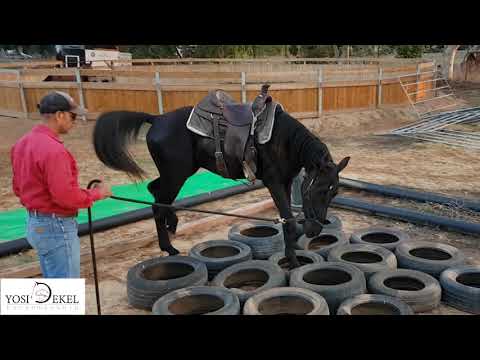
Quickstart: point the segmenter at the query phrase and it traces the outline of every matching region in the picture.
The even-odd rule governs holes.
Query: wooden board
[[[89,88],[83,90],[85,105],[89,112],[98,113],[109,111],[119,110],[136,111],[157,114],[159,109],[158,106],[157,94],[155,90],[125,90],[103,89]]]
[[[20,90],[17,85],[16,87],[0,87],[0,109],[10,112],[19,112],[23,113],[23,110],[21,100]]]
[[[376,106],[376,97],[377,91],[376,86],[354,86],[352,87],[331,87],[323,89],[323,109],[327,111],[357,108],[370,108]]]

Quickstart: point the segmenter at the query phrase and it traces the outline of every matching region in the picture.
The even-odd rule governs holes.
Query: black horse
[[[349,157],[335,164],[326,145],[310,132],[304,125],[277,106],[275,112],[275,121],[270,141],[264,144],[254,143],[258,153],[256,177],[268,188],[281,217],[285,219],[283,226],[286,255],[293,267],[300,266],[295,256],[296,242],[296,220],[293,216],[290,206],[292,181],[304,166],[306,173],[302,186],[303,209],[304,217],[302,222],[305,234],[310,237],[316,236],[321,232],[331,200],[337,193],[339,182],[339,173],[348,165]],[[181,108],[158,116],[140,112],[118,111],[104,113],[97,120],[93,135],[93,144],[98,158],[108,167],[125,172],[136,178],[141,178],[144,172],[134,161],[127,149],[128,144],[137,138],[141,126],[145,123],[152,124],[146,137],[149,151],[161,176],[149,183],[148,189],[158,203],[172,204],[185,181],[200,168],[204,168],[220,175],[216,165],[214,140],[196,134],[187,129],[186,124],[193,107]],[[152,206],[157,230],[160,249],[174,255],[180,253],[170,243],[168,232],[175,233],[178,219],[172,210]]]

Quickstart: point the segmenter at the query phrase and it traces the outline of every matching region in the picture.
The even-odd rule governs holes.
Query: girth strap
[[[220,137],[219,132],[219,124],[218,117],[211,114],[210,115],[213,120],[213,126],[215,142],[215,149],[216,147],[215,154],[216,164],[217,168],[223,177],[228,178],[229,178],[229,175],[227,167],[221,149]]]

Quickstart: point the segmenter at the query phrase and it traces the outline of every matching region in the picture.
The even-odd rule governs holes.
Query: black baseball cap
[[[74,99],[68,94],[64,92],[58,91],[53,91],[48,94],[42,98],[40,102],[37,106],[39,110],[40,114],[44,114],[55,113],[58,111],[65,111],[74,113],[78,115],[86,115],[88,110],[82,107],[75,103]]]

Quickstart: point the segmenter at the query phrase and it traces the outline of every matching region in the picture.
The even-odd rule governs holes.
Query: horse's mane
[[[288,127],[287,131],[291,137],[291,150],[296,153],[301,163],[306,167],[316,165],[322,168],[327,164],[332,161],[331,155],[326,145],[300,122],[286,112],[282,111],[278,116],[278,120],[285,124],[288,123]]]

